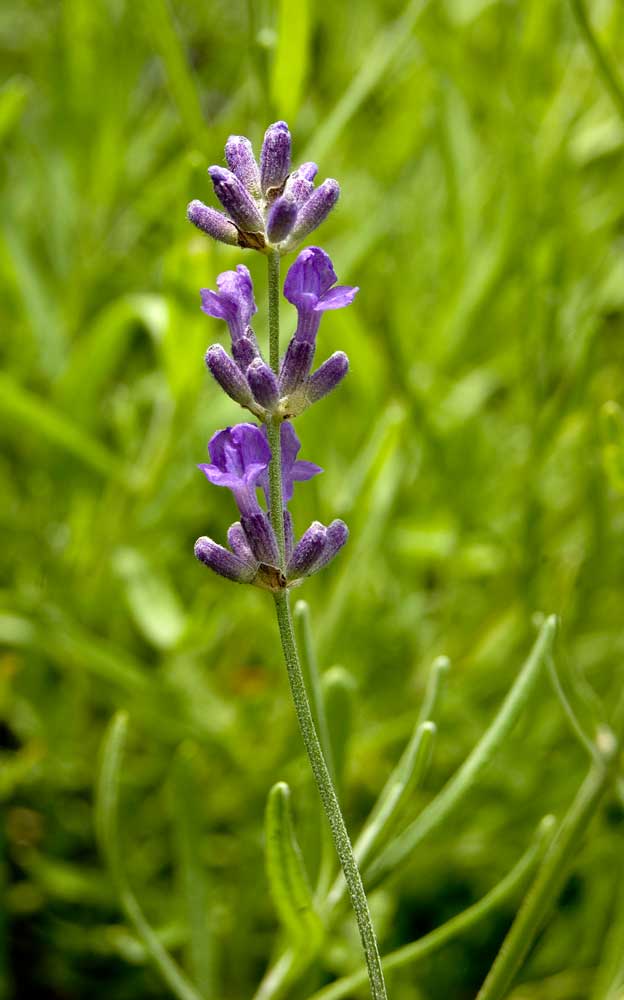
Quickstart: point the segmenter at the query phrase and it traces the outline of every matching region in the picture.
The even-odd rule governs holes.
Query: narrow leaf
[[[302,855],[295,833],[290,802],[290,789],[286,783],[280,781],[270,790],[266,811],[266,866],[271,894],[281,922],[291,938],[303,945],[313,947],[322,935],[322,926],[313,906],[312,895]]]

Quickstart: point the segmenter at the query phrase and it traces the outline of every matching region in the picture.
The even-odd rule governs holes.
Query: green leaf
[[[343,777],[349,742],[351,736],[354,702],[357,685],[353,676],[343,666],[333,666],[322,676],[322,688],[328,732],[338,787],[340,787]]]
[[[271,789],[267,802],[265,821],[266,845],[266,866],[271,895],[281,922],[291,938],[302,946],[313,948],[323,934],[321,922],[313,907],[312,895],[300,847],[295,832],[290,802],[290,788],[285,782],[279,782]]]
[[[189,930],[188,964],[199,989],[207,997],[215,992],[214,977],[214,948],[208,918],[208,905],[206,877],[201,860],[201,840],[202,834],[199,805],[202,795],[196,768],[196,749],[191,743],[183,743],[174,757],[172,774],[175,809],[175,828],[178,851],[180,877]]]

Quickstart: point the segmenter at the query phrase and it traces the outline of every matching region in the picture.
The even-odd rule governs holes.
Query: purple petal
[[[311,247],[302,251],[288,271],[284,285],[284,297],[299,308],[310,309],[313,299],[317,300],[326,293],[337,280],[330,257],[320,248],[316,247]]]
[[[339,309],[347,306],[352,303],[359,289],[357,286],[335,286],[325,293],[318,302],[315,308],[316,312]]]
[[[314,463],[303,460],[297,460],[292,467],[292,477],[294,481],[306,481],[323,472],[322,468]]]
[[[236,270],[222,272],[217,279],[218,292],[208,289],[201,289],[202,311],[215,318],[226,320],[228,324],[233,342],[246,335],[251,318],[257,310],[253,292],[253,285],[249,271],[244,265],[238,265]]]

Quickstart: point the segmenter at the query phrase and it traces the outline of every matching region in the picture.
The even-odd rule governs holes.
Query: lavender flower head
[[[335,352],[314,374],[310,374],[316,346],[316,335],[324,312],[342,308],[350,304],[358,291],[357,287],[335,285],[337,278],[330,258],[321,248],[311,247],[301,252],[287,273],[284,288],[285,297],[296,306],[298,313],[297,328],[284,356],[278,378],[263,359],[250,323],[257,310],[252,280],[248,269],[242,265],[220,274],[217,279],[217,290],[201,289],[201,308],[204,313],[227,322],[232,342],[232,359],[220,345],[213,345],[206,354],[206,364],[219,385],[229,396],[263,422],[275,417],[282,419],[296,416],[336,387],[348,372],[348,360],[344,352]]]
[[[219,575],[236,582],[251,583],[264,589],[276,590],[295,585],[327,564],[347,541],[348,530],[342,521],[334,521],[327,528],[318,522],[314,522],[295,546],[292,540],[292,525],[288,511],[284,511],[285,531],[287,542],[285,574],[279,568],[279,555],[277,542],[267,514],[260,506],[256,488],[261,487],[269,504],[268,468],[272,453],[264,430],[248,422],[216,432],[209,442],[210,463],[198,465],[210,482],[231,489],[242,518],[230,527],[228,535],[231,551],[204,535],[195,544],[196,557]],[[283,494],[284,506],[292,498],[295,482],[305,481],[323,471],[318,465],[297,458],[301,445],[291,424],[286,422],[281,427],[280,437],[283,475]]]
[[[218,241],[266,252],[276,249],[282,254],[293,250],[324,221],[338,199],[340,191],[337,181],[329,178],[316,189],[313,182],[318,170],[316,164],[305,163],[291,173],[291,138],[288,126],[283,120],[268,126],[265,134],[258,167],[251,144],[245,136],[230,136],[225,147],[227,168],[217,165],[208,168],[215,193],[225,212],[220,212],[194,199],[187,208],[188,219],[199,229]]]

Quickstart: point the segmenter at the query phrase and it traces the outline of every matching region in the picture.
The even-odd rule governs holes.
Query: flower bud
[[[238,231],[235,225],[221,213],[197,200],[193,200],[187,207],[187,218],[199,229],[216,240],[232,245],[238,245],[239,239]]]
[[[254,155],[251,143],[246,137],[233,135],[228,138],[225,148],[226,160],[230,169],[254,198],[259,198],[261,193],[259,168]]]
[[[270,243],[280,243],[288,236],[294,225],[297,217],[297,206],[295,202],[291,197],[285,195],[277,198],[270,209],[267,222],[267,236]]]
[[[272,566],[279,566],[279,552],[276,538],[268,516],[263,510],[259,512],[241,516],[241,523],[251,549],[255,557],[260,562]]]
[[[232,343],[232,355],[242,371],[246,371],[249,366],[259,355],[259,350],[254,339],[248,335],[244,335]]]
[[[291,152],[291,138],[287,124],[283,121],[279,121],[267,127],[261,152],[260,165],[261,186],[264,194],[269,196],[279,192],[285,182],[290,170]]]
[[[349,367],[349,361],[347,355],[343,352],[339,351],[330,356],[309,379],[306,388],[307,399],[311,403],[318,401],[334,389],[347,374]]]
[[[281,366],[279,381],[279,388],[280,396],[288,395],[301,386],[308,376],[314,358],[315,346],[313,342],[297,340],[294,336],[289,344]]]
[[[318,172],[318,168],[317,164],[311,161],[307,161],[298,167],[296,173],[300,176],[308,181],[313,182]]]
[[[293,246],[302,240],[322,223],[337,202],[340,192],[338,182],[332,179],[328,179],[315,189],[299,210],[296,222],[289,239],[289,245]]]
[[[337,554],[346,543],[349,536],[349,531],[347,526],[341,519],[334,519],[326,529],[326,539],[323,551],[319,559],[314,567],[313,572],[316,572],[325,567]]]
[[[289,580],[309,575],[314,570],[317,563],[323,554],[326,543],[327,530],[320,522],[315,521],[306,531],[296,546],[288,564],[286,575]]]
[[[217,166],[211,166],[209,172],[217,197],[236,225],[244,233],[264,232],[264,223],[258,207],[253,199],[236,175],[227,169]]]
[[[235,522],[228,530],[227,536],[230,547],[235,555],[244,562],[250,565],[257,565],[257,561],[250,547],[244,530],[240,522]]]
[[[218,574],[235,582],[248,583],[252,581],[256,574],[256,568],[246,563],[237,556],[205,535],[196,540],[194,550],[196,558]]]
[[[279,393],[277,377],[268,365],[260,358],[256,358],[247,369],[247,380],[256,401],[268,410],[273,412],[279,401]]]
[[[248,383],[237,364],[230,357],[221,345],[217,344],[210,347],[207,352],[205,358],[206,364],[215,379],[228,396],[241,405],[246,406],[253,402],[252,392]]]

